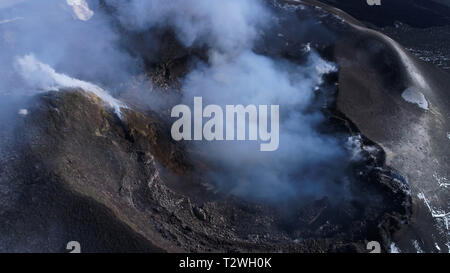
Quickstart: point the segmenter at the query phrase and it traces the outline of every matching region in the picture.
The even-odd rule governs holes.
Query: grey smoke
[[[153,28],[172,28],[184,47],[207,46],[209,50],[209,62],[197,62],[195,69],[182,80],[183,102],[189,104],[195,96],[202,96],[205,104],[279,104],[281,113],[280,136],[280,147],[278,151],[270,153],[259,152],[258,143],[249,142],[237,143],[195,143],[201,158],[215,166],[210,176],[217,189],[246,198],[275,201],[288,197],[297,198],[317,198],[345,193],[345,187],[335,181],[343,182],[346,153],[336,138],[319,133],[317,128],[324,119],[319,107],[312,105],[316,89],[322,82],[322,76],[336,68],[311,51],[306,64],[301,66],[290,62],[272,59],[254,52],[253,48],[262,31],[274,22],[266,1],[258,0],[102,0],[116,10],[111,16],[95,8],[95,15],[88,21],[76,20],[70,7],[62,0],[26,0],[16,5],[0,11],[0,20],[19,17],[24,19],[0,26],[0,92],[5,93],[25,92],[32,87],[23,83],[24,77],[13,67],[18,58],[31,54],[42,63],[47,64],[57,72],[98,85],[111,92],[127,91],[118,88],[144,72],[140,59],[131,55],[121,47],[121,36],[113,25],[112,19],[118,20],[123,28],[131,32],[144,32]],[[91,0],[91,8],[99,7],[99,1]],[[143,99],[148,90],[142,88]]]
[[[203,96],[203,104],[216,104],[220,105],[233,104],[280,105],[280,148],[273,152],[260,152],[256,143],[246,142],[228,142],[196,143],[196,149],[206,161],[214,165],[214,172],[210,173],[219,189],[240,196],[269,201],[286,200],[292,198],[319,198],[326,195],[336,197],[345,195],[345,186],[344,173],[346,152],[336,138],[318,133],[317,128],[324,118],[318,106],[312,106],[317,86],[321,84],[323,75],[335,71],[335,67],[312,52],[306,65],[300,66],[288,62],[278,61],[256,54],[247,49],[232,59],[217,55],[210,64],[201,64],[185,78],[183,90],[186,104],[189,104],[194,96]]]
[[[233,104],[280,105],[281,116],[280,133],[280,150],[270,153],[259,152],[258,143],[246,142],[203,142],[193,144],[200,157],[214,166],[209,175],[219,190],[240,196],[253,199],[273,201],[289,198],[319,198],[325,195],[333,196],[346,194],[344,173],[346,153],[337,139],[319,133],[316,128],[324,119],[317,106],[311,111],[316,88],[322,83],[322,76],[335,70],[333,65],[324,61],[316,53],[311,52],[306,65],[302,66],[284,61],[276,60],[257,54],[252,50],[261,33],[274,23],[271,12],[265,5],[267,1],[246,1],[232,0],[228,1],[192,0],[169,1],[157,0],[152,1],[134,0],[127,2],[115,0],[106,0],[117,8],[120,20],[126,28],[138,31],[156,27],[172,27],[185,47],[207,45],[209,49],[209,61],[205,63],[199,62],[194,70],[189,73],[183,81],[183,103],[192,104],[193,96],[202,96],[204,104],[216,104],[220,105]]]
[[[189,46],[203,44],[207,44],[216,49],[229,52],[243,48],[249,48],[257,35],[255,26],[267,24],[271,20],[270,14],[260,0],[230,0],[226,1],[220,0],[173,0],[169,1],[163,0],[131,0],[127,1],[119,0],[106,0],[106,2],[117,9],[117,15],[124,26],[129,29],[138,31],[142,31],[152,27],[170,27],[174,29],[178,38],[184,45]]]

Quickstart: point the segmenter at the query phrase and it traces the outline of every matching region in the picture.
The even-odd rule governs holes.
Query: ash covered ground
[[[379,6],[368,7],[365,1],[353,0],[349,1],[329,0],[321,1],[330,4],[347,12],[356,18],[366,23],[370,27],[383,33],[396,40],[406,49],[423,61],[431,63],[447,71],[450,69],[450,53],[449,48],[450,40],[450,7],[448,1],[417,0],[413,1],[404,1],[400,0],[392,1],[386,1]]]

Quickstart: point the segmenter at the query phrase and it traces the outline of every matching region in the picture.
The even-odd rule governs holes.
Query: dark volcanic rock
[[[321,7],[339,16],[350,28],[341,31],[340,40],[336,42],[334,57],[339,66],[339,90],[336,108],[353,122],[364,136],[375,142],[385,151],[387,164],[403,174],[410,187],[413,204],[412,224],[405,227],[396,240],[404,252],[417,252],[414,241],[420,241],[422,250],[429,252],[439,251],[447,252],[450,238],[448,227],[449,191],[441,185],[449,175],[449,159],[450,149],[448,133],[449,129],[450,103],[448,92],[450,88],[450,79],[447,73],[415,58],[393,40],[385,35],[355,23],[355,19],[343,12],[328,6]],[[410,87],[422,93],[428,105],[428,109],[421,108],[416,104],[407,102],[404,97],[404,93]],[[306,0],[303,2],[316,2]]]
[[[343,209],[355,206],[357,199],[328,211],[329,205],[326,200],[314,202],[301,209],[299,217],[304,220],[292,221],[293,217],[281,207],[251,203],[231,197],[215,197],[197,206],[189,196],[189,192],[184,192],[179,188],[170,189],[159,171],[167,170],[183,175],[185,184],[203,177],[188,162],[189,158],[183,147],[164,136],[166,126],[153,114],[124,109],[122,120],[104,108],[95,96],[79,91],[54,92],[38,97],[29,109],[30,113],[14,133],[14,137],[20,140],[16,147],[17,160],[3,164],[2,175],[4,181],[17,181],[20,187],[17,207],[3,208],[1,215],[3,226],[2,239],[7,240],[4,251],[63,251],[66,242],[79,240],[85,252],[118,251],[200,251],[226,252],[231,251],[287,251],[322,252],[333,248],[337,250],[349,244],[358,245],[357,249],[363,249],[366,236],[376,238],[389,237],[395,226],[389,219],[394,215],[400,220],[403,212],[392,206],[397,203],[385,200],[376,206],[357,205],[358,209]],[[347,218],[331,217],[322,217],[327,213],[347,214]],[[381,197],[386,195],[386,189],[369,192]],[[378,221],[382,230],[388,229],[386,233],[371,229]],[[345,223],[347,219],[357,224],[350,231]],[[9,172],[6,167],[16,170]]]
[[[318,0],[343,10],[359,20],[365,22],[369,22],[378,26],[382,26],[393,25],[395,21],[400,21],[416,27],[427,27],[439,25],[450,25],[450,6],[448,5],[448,1],[436,0],[381,0],[381,5],[377,6],[369,6],[366,0]]]

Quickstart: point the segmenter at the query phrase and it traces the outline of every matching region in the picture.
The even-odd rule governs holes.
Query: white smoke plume
[[[181,42],[188,46],[205,43],[216,49],[228,52],[244,48],[248,48],[252,46],[252,41],[256,38],[257,34],[255,26],[267,24],[271,19],[269,12],[260,0],[229,0],[225,1],[221,0],[173,0],[169,1],[163,0],[132,0],[128,1],[118,0],[106,0],[107,3],[117,8],[117,14],[123,25],[129,29],[141,31],[154,27],[172,27]]]
[[[35,89],[36,88],[42,91],[57,91],[61,89],[74,88],[80,88],[86,91],[94,94],[104,101],[106,105],[114,109],[115,113],[121,118],[121,108],[126,108],[126,106],[121,102],[113,97],[100,87],[94,84],[76,79],[63,74],[58,73],[48,65],[43,63],[36,59],[34,55],[26,55],[17,59],[16,66],[21,76],[26,80],[26,84],[29,84],[31,89]]]

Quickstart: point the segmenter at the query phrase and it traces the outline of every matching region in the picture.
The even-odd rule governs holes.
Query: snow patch
[[[414,248],[415,248],[417,253],[424,253],[419,244],[417,240],[413,240],[413,243],[412,241]]]
[[[437,174],[433,174],[433,177],[437,182],[439,186],[439,187],[446,188],[450,188],[450,181],[445,177],[440,176]]]
[[[441,249],[437,243],[435,243],[435,246],[438,251],[441,251]]]
[[[125,104],[114,98],[104,90],[95,84],[70,77],[64,74],[57,73],[52,67],[37,60],[34,55],[30,54],[16,59],[16,68],[23,78],[31,87],[39,89],[43,91],[57,91],[62,88],[80,88],[97,96],[108,106],[114,109],[116,114],[121,118],[121,108],[127,108]]]
[[[425,110],[428,110],[428,103],[425,97],[422,92],[420,92],[417,88],[413,87],[409,87],[401,95],[404,100],[411,103],[416,104],[421,108]]]
[[[418,192],[417,197],[422,200],[423,200],[425,204],[430,212],[432,217],[435,218],[439,219],[443,219],[445,226],[446,230],[449,231],[450,229],[449,224],[450,216],[450,212],[446,212],[442,210],[438,209],[434,209],[431,205],[429,201],[425,196],[423,192],[419,193]]]
[[[75,15],[78,19],[83,21],[87,21],[93,17],[94,16],[94,12],[90,9],[86,0],[66,0],[66,3],[70,6],[71,6]]]

